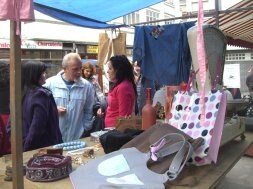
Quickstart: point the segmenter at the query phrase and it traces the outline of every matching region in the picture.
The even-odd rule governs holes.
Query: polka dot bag
[[[204,95],[206,96],[204,97],[205,104],[204,108],[205,112],[204,123],[202,126],[200,123],[201,112],[200,101],[200,93],[194,92],[182,92],[178,91],[175,95],[173,100],[170,119],[167,122],[171,125],[177,128],[190,136],[195,139],[199,137],[204,138],[204,143],[201,147],[194,151],[192,158],[192,163],[198,165],[202,165],[209,164],[212,162],[216,163],[224,124],[226,105],[226,96],[220,90],[214,90]]]

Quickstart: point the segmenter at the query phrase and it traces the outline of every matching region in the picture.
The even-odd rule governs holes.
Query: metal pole
[[[215,0],[215,24],[218,29],[219,26],[219,0]]]

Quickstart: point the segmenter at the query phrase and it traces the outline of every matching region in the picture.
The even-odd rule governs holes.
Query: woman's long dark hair
[[[25,95],[28,89],[34,89],[38,87],[40,87],[39,81],[42,73],[46,71],[46,66],[43,62],[35,61],[25,61],[27,62],[22,62],[22,79],[21,88],[23,95]]]
[[[137,94],[135,81],[134,76],[133,67],[125,55],[118,55],[111,57],[110,60],[112,66],[116,73],[116,83],[112,86],[110,90],[111,90],[114,88],[124,80],[126,79],[127,80],[131,82],[133,86],[135,93],[136,94]]]
[[[1,61],[0,62],[0,87],[9,87],[10,77],[9,64],[7,62]]]

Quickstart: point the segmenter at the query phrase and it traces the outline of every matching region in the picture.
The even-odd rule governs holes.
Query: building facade
[[[252,69],[253,67],[253,50],[246,49],[232,48],[230,46],[230,50],[227,50],[226,55],[225,62],[225,66],[228,65],[234,65],[236,68],[237,64],[239,68],[240,69],[236,71],[238,72],[239,71],[240,81],[240,90],[243,95],[249,93],[248,88],[246,85],[246,79],[249,74],[250,69]],[[229,71],[228,69],[227,71]]]

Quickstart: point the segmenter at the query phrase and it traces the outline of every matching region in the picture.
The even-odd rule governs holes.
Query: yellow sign
[[[87,46],[87,50],[86,48],[87,53],[94,54],[98,54],[98,46],[89,46],[91,45]]]

